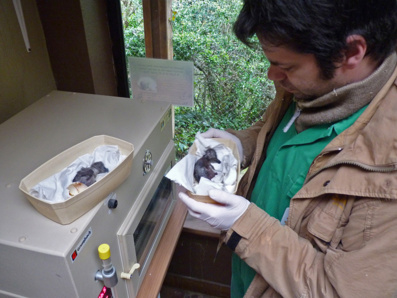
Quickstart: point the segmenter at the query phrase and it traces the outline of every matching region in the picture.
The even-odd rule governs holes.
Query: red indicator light
[[[76,258],[77,256],[77,251],[75,250],[72,255],[71,257],[73,262]]]
[[[111,289],[106,287],[107,286],[104,286],[101,291],[99,295],[98,294],[98,298],[110,298],[114,297],[112,295]]]

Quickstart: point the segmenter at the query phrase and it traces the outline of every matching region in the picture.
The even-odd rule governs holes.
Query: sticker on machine
[[[71,255],[71,259],[72,263],[73,263],[81,252],[90,237],[91,237],[92,233],[92,228],[89,228],[85,235],[84,235],[82,239],[78,244],[74,250]]]

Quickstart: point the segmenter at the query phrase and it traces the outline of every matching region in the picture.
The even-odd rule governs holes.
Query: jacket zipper
[[[367,171],[374,172],[380,172],[385,173],[392,172],[397,170],[397,165],[383,166],[373,166],[354,161],[339,161],[341,162],[334,163],[327,166],[322,169],[326,169],[338,165],[350,165],[359,167]]]
[[[311,179],[315,176],[322,171],[332,167],[342,165],[346,165],[355,166],[367,171],[374,172],[389,173],[397,170],[397,164],[388,166],[373,166],[362,163],[356,161],[352,161],[346,160],[345,161],[341,161],[333,163],[330,164],[320,169],[305,179],[304,185],[305,184]],[[339,148],[338,151],[342,151],[342,148]],[[330,150],[332,151],[326,152],[329,153],[335,150]]]

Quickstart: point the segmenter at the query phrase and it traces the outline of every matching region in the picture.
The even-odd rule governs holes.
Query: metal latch
[[[145,175],[150,172],[153,164],[152,157],[152,152],[151,154],[150,150],[146,150],[143,161],[143,175]]]

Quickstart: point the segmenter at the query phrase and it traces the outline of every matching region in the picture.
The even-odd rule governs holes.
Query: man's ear
[[[363,36],[354,34],[355,35],[349,35],[346,40],[347,45],[347,49],[344,54],[344,58],[342,64],[342,66],[346,67],[348,69],[354,69],[364,58],[367,51],[367,44],[365,39]]]

